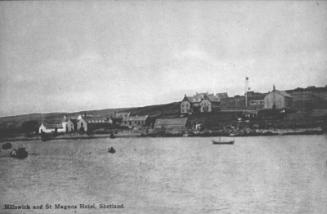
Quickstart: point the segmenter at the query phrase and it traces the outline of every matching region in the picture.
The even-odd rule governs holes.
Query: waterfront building
[[[40,134],[43,133],[67,133],[75,131],[74,124],[71,119],[64,115],[63,120],[52,120],[48,121],[46,120],[42,122],[39,128],[39,132]]]
[[[244,96],[237,95],[233,97],[226,97],[221,99],[220,102],[220,109],[223,110],[241,110],[245,109],[254,110],[259,110],[264,108],[264,98],[266,94],[261,93],[252,91],[248,91],[247,94],[247,98],[246,100]],[[247,105],[245,105],[245,102],[247,102]]]
[[[134,115],[136,116],[131,116],[122,118],[121,126],[124,126],[130,128],[142,128],[146,126],[146,122],[148,118],[148,115],[144,115],[140,116],[138,115]]]
[[[46,133],[64,133],[65,131],[64,127],[63,127],[62,123],[56,123],[46,122],[42,122],[39,128],[39,134]]]
[[[219,97],[215,96],[214,94],[202,93],[197,93],[193,96],[192,97],[188,97],[185,95],[180,105],[180,113],[183,114],[191,114],[197,112],[203,113],[204,112],[211,112],[219,108]]]
[[[191,114],[192,112],[191,100],[185,95],[181,103],[181,107],[180,105],[181,110],[181,114]]]
[[[282,91],[276,90],[275,86],[273,86],[273,90],[266,95],[264,99],[264,108],[267,109],[282,109],[291,108],[292,106],[292,96],[284,91]]]
[[[75,127],[74,123],[71,118],[70,118],[65,115],[62,122],[63,127],[65,128],[67,133],[69,132],[73,132],[75,131]]]
[[[109,118],[104,117],[100,116],[91,116],[83,115],[85,116],[79,115],[77,119],[77,131],[84,132],[85,130],[85,132],[96,129],[103,128],[108,128],[111,126],[112,122],[113,121]]]
[[[156,119],[154,126],[155,131],[156,130],[168,132],[175,132],[177,133],[182,132],[186,130],[186,126],[188,119],[189,118],[186,117],[182,118],[160,118]]]
[[[245,96],[243,96],[237,95],[233,97],[229,97],[221,99],[220,104],[220,109],[223,110],[240,110],[245,109]]]
[[[77,126],[76,130],[80,132],[86,132],[88,129],[88,124],[86,120],[86,119],[81,116],[80,115],[77,119],[77,123],[76,127]]]
[[[248,91],[247,94],[247,103],[248,101],[247,109],[256,110],[260,110],[264,108],[264,98],[266,95],[267,94],[252,91]]]
[[[327,85],[324,87],[320,87],[310,86],[304,89],[304,91],[312,92],[313,94],[314,95],[320,99],[324,101],[327,101]]]
[[[297,110],[304,111],[310,111],[314,109],[323,109],[327,108],[327,87],[318,87],[310,86],[312,87],[302,88],[298,88],[291,90],[286,91],[291,95],[293,100],[292,107]]]

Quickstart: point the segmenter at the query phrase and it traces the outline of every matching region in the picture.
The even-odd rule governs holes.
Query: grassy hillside
[[[130,108],[108,109],[96,110],[92,110],[79,112],[67,113],[69,112],[47,113],[43,114],[39,113],[19,115],[15,116],[4,117],[0,117],[0,136],[15,135],[19,133],[24,133],[30,124],[34,124],[34,128],[40,125],[43,120],[51,121],[60,120],[62,119],[64,115],[68,115],[73,117],[77,117],[80,114],[86,113],[88,115],[107,117],[111,115],[115,112],[131,112],[131,115],[142,115],[159,116],[164,115],[162,116],[173,115],[178,115],[179,111],[179,102],[167,104]]]
[[[180,108],[180,104],[179,102],[175,102],[173,103],[165,104],[141,107],[126,109],[123,111],[131,112],[132,115],[140,115],[159,116],[178,116],[179,114]]]

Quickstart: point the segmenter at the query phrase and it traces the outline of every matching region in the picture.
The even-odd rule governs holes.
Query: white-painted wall
[[[276,109],[281,109],[286,107],[285,102],[285,97],[279,93],[275,92],[272,92],[265,96],[264,101],[264,108],[269,109],[273,109],[274,105]]]
[[[43,133],[53,133],[55,132],[55,128],[48,128],[42,123],[39,128],[39,133],[41,134],[43,130]],[[65,133],[66,131],[65,126],[62,127],[64,128],[59,128],[57,129],[57,133]]]
[[[85,132],[88,130],[88,125],[86,121],[82,118],[78,120],[77,123],[77,131],[80,131],[81,129],[81,127],[83,127]]]
[[[69,121],[66,121],[62,123],[65,130],[65,132],[73,132],[74,130],[74,125],[72,121],[71,120],[67,120]]]
[[[41,132],[46,133],[51,133],[55,131],[54,129],[48,129],[44,126],[43,122],[39,128],[39,134],[43,133]]]

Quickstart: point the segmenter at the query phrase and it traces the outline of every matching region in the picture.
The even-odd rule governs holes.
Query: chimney
[[[247,76],[245,79],[245,89],[244,93],[245,99],[245,108],[249,107],[248,106],[248,97],[249,83],[249,79]]]

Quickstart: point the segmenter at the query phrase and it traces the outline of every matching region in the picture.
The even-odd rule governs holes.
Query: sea
[[[212,145],[213,137],[132,138],[63,140],[39,141],[24,141],[12,142],[14,148],[25,147],[29,154],[28,158],[21,160],[9,158],[1,150],[0,161],[0,213],[102,213],[173,214],[228,213],[232,214],[245,213],[254,214],[273,213],[281,214],[310,213],[323,214],[327,213],[327,135],[300,135],[293,136],[236,137],[234,145]],[[107,152],[110,147],[115,148],[115,153]]]

